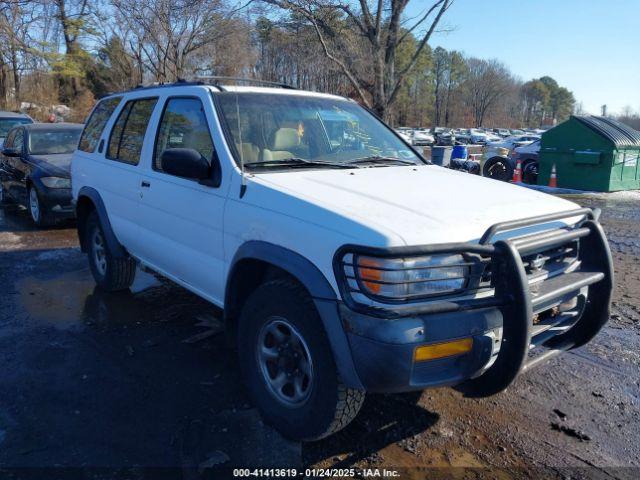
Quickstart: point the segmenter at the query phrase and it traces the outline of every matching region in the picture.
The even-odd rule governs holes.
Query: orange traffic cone
[[[556,167],[555,162],[552,166],[552,168],[548,186],[552,188],[557,188],[557,178]]]
[[[512,182],[514,183],[518,183],[522,182],[522,171],[521,160],[518,160],[513,175]]]

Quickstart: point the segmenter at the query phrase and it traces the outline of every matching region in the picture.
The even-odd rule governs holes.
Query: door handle
[[[142,181],[141,183],[141,187],[145,188],[149,188],[150,186],[150,182],[146,181]]]

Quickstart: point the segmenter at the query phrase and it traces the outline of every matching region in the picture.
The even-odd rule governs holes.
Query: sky
[[[525,81],[548,74],[570,90],[588,113],[598,114],[605,103],[609,114],[619,113],[626,105],[640,112],[640,0],[454,0],[453,6],[449,9],[440,26],[448,31],[436,33],[431,42],[433,49],[437,46],[462,51],[468,55],[487,59],[494,58],[506,64],[515,75]],[[432,0],[411,0],[407,13],[415,15]]]

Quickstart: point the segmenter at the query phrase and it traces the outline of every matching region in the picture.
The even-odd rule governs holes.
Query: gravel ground
[[[603,208],[603,221],[613,252],[617,283],[611,322],[590,345],[560,356],[522,376],[505,392],[487,399],[472,399],[453,389],[428,390],[420,395],[370,396],[357,419],[344,431],[319,443],[303,445],[288,442],[262,423],[246,398],[240,383],[233,350],[229,350],[220,331],[220,312],[180,287],[139,271],[132,293],[107,294],[95,289],[83,255],[79,251],[73,223],[40,232],[31,228],[24,210],[0,211],[0,478],[52,478],[50,469],[44,477],[40,468],[58,467],[57,476],[96,478],[201,478],[224,478],[232,465],[274,467],[278,466],[396,468],[407,478],[547,477],[570,478],[638,478],[640,474],[640,369],[640,193],[570,196],[580,204]]]

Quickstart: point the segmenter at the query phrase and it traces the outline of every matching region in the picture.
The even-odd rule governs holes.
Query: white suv
[[[366,392],[400,392],[461,383],[478,396],[502,391],[532,360],[529,352],[555,353],[589,342],[607,320],[613,279],[610,252],[595,212],[545,194],[431,165],[372,114],[346,98],[285,88],[227,86],[182,82],[170,85],[140,88],[106,97],[97,104],[87,122],[72,163],[72,181],[80,241],[98,286],[110,291],[129,288],[138,264],[153,270],[223,308],[228,331],[236,341],[240,368],[250,395],[266,420],[291,439],[317,439],[343,428],[357,414]]]

